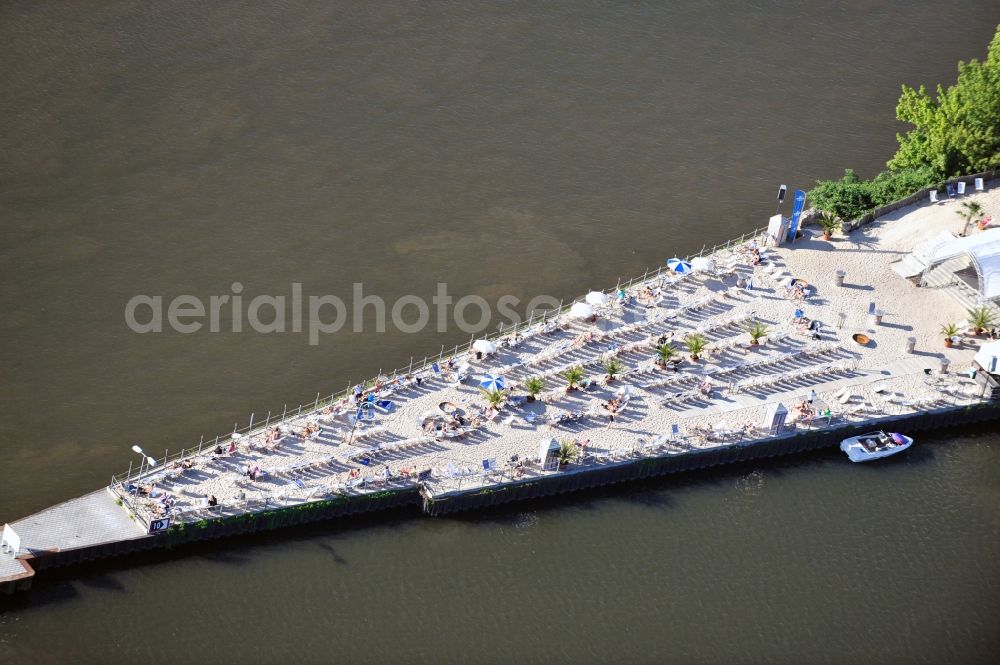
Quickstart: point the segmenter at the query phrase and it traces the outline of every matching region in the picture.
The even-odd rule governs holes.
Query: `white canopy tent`
[[[976,354],[974,359],[977,364],[986,371],[992,374],[1000,374],[1000,341],[994,341],[982,345]]]
[[[558,456],[560,448],[559,442],[554,438],[546,438],[539,441],[538,456],[538,461],[543,470],[554,470],[558,468]]]
[[[976,269],[979,279],[979,290],[981,295],[988,300],[1000,299],[1000,228],[974,236],[977,239],[986,239],[966,249]],[[992,236],[990,239],[985,236]]]
[[[788,413],[787,408],[781,403],[772,403],[766,408],[762,426],[771,434],[780,434],[784,429]]]
[[[940,231],[939,233],[918,243],[910,253],[892,264],[893,270],[905,278],[914,277],[921,274],[934,262],[932,258],[942,248],[956,240],[955,236],[945,231]]]
[[[901,260],[892,264],[893,270],[904,277],[914,277],[930,267],[963,254],[968,255],[976,272],[979,282],[978,289],[981,296],[988,300],[1000,298],[1000,229],[991,229],[984,232],[964,237],[956,237],[946,232],[942,232],[918,244],[912,252]]]

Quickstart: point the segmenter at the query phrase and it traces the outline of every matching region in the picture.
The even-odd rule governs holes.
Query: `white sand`
[[[959,201],[905,207],[847,236],[825,241],[811,229],[795,245],[766,249],[764,258],[817,288],[817,293],[799,306],[760,267],[752,269],[739,251],[738,275],[752,276],[756,289],[728,297],[722,292],[735,285],[735,275],[722,280],[695,274],[668,288],[661,306],[650,309],[635,301],[640,287],[633,288],[628,306],[612,305],[594,326],[563,317],[564,330],[532,336],[514,350],[502,349],[496,356],[473,362],[473,373],[464,385],[454,386],[431,374],[420,388],[407,388],[379,397],[392,400],[396,408],[355,429],[350,447],[351,429],[344,416],[355,408],[344,404],[340,418],[310,414],[286,423],[295,430],[307,422],[331,421],[319,436],[305,441],[288,435],[276,452],[259,448],[264,436],[258,432],[228,463],[210,462],[210,456],[195,458],[196,468],[173,480],[160,480],[157,487],[176,496],[178,509],[193,507],[195,498],[211,495],[237,508],[241,500],[285,495],[317,499],[348,480],[351,469],[362,478],[375,478],[387,464],[395,476],[402,470],[432,469],[429,481],[435,492],[457,487],[457,480],[442,477],[462,468],[479,474],[486,458],[504,465],[513,456],[534,459],[541,438],[588,440],[587,451],[630,451],[642,440],[669,433],[677,423],[685,439],[676,448],[716,446],[715,440],[757,434],[768,403],[780,400],[797,416],[795,407],[812,389],[838,420],[856,420],[971,399],[967,394],[946,395],[930,383],[924,368],[938,369],[940,356],[950,359],[953,372],[968,367],[980,341],[972,337],[958,347],[945,350],[939,328],[945,322],[960,322],[967,317],[962,305],[940,289],[920,288],[894,274],[888,264],[942,229],[958,233],[965,224],[956,212]],[[520,362],[529,366],[505,371],[511,395],[523,395],[516,382],[582,362],[590,378],[602,379],[599,357],[611,343],[638,346],[619,355],[630,373],[607,386],[602,381],[586,390],[567,394],[561,375],[546,377],[546,399],[520,407],[507,406],[492,422],[486,422],[462,438],[430,440],[422,445],[379,455],[367,466],[346,458],[368,446],[421,437],[422,415],[448,400],[470,414],[487,404],[477,385],[481,374]],[[673,386],[642,388],[675,376],[652,368],[654,353],[650,337],[673,331],[675,341],[695,329],[705,329],[719,355],[709,353],[698,363],[684,362]],[[748,342],[741,326],[753,313],[774,331],[767,343],[747,353],[733,346]],[[791,320],[796,307],[823,323],[822,342],[796,332]],[[709,371],[716,387],[711,398],[685,406],[670,396],[697,388]],[[629,403],[610,428],[602,404],[626,385],[632,394]],[[964,198],[978,200],[987,214],[1000,219],[1000,188]],[[598,415],[555,427],[543,423],[548,416],[588,411]],[[695,302],[708,302],[703,309],[656,322],[655,318]],[[871,328],[866,313],[871,300],[886,313],[881,326]],[[268,472],[252,484],[241,474],[249,462]],[[855,331],[870,334],[875,344],[863,348],[850,339]],[[735,389],[752,376],[769,385],[745,392]],[[809,374],[794,385],[773,383],[796,372]],[[834,287],[834,274],[839,268],[847,272],[845,288]],[[906,339],[915,336],[917,355],[905,353]],[[293,465],[319,465],[299,472],[283,472]],[[809,357],[807,352],[838,346],[823,356]],[[580,339],[590,331],[603,339],[587,343]],[[703,434],[714,426],[728,431],[726,435]],[[798,354],[780,363],[765,364],[785,354]],[[951,374],[948,383],[961,388],[962,378]],[[191,511],[180,519],[197,519],[204,515]],[[556,354],[539,362],[538,355],[559,349]],[[840,312],[846,316],[843,328],[837,328]],[[534,424],[526,422],[525,414],[536,414]],[[291,484],[297,476],[306,489]],[[333,456],[342,463],[325,464]]]

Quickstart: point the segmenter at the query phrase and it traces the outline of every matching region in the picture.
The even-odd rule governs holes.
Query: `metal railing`
[[[274,424],[331,406],[342,400],[349,400],[353,395],[354,386],[359,385],[364,392],[374,386],[377,379],[373,378],[358,384],[349,384],[346,389],[323,398],[318,394],[312,405],[300,404],[293,412],[285,408],[280,417],[270,412],[266,415],[263,426],[258,420],[256,430],[252,419],[246,427],[236,428],[226,437],[237,434],[251,438]],[[561,303],[559,307],[532,315],[526,320],[483,336],[479,339],[495,340],[508,335],[515,335],[538,325],[542,325],[566,312],[575,304],[582,301],[582,296],[567,303]],[[425,356],[420,362],[415,364],[412,357],[408,366],[394,369],[391,374],[384,374],[380,370],[378,375],[394,379],[401,375],[425,373],[435,363],[440,363],[446,358],[456,358],[468,352],[476,340],[474,335],[468,342],[458,345],[446,356],[444,345],[437,356]],[[753,240],[767,238],[767,227],[762,227],[738,237],[709,247],[705,244],[700,251],[685,257],[687,261],[725,251]],[[854,227],[859,226],[882,214],[919,200],[938,186],[925,188],[909,196],[881,207],[854,221]],[[183,448],[172,455],[166,450],[162,462],[163,466],[194,455],[200,455],[206,444],[214,448],[222,443],[221,435],[217,435],[213,440],[205,441],[204,436],[197,446]],[[666,265],[661,265],[654,271],[647,270],[640,276],[636,276],[624,282],[619,278],[615,291],[657,279],[670,270]],[[990,181],[996,178],[998,171],[988,171],[980,173],[949,179],[944,183],[970,182],[978,176]],[[136,479],[149,474],[149,470],[112,475],[111,486]],[[309,411],[304,411],[308,405]]]

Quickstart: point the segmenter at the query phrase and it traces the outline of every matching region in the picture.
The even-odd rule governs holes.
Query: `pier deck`
[[[335,395],[232,437],[186,452],[151,471],[117,479],[111,488],[63,503],[12,524],[29,557],[144,538],[150,520],[169,518],[174,528],[194,523],[207,524],[313,506],[328,514],[349,514],[360,503],[398,505],[421,492],[427,499],[522,484],[528,479],[551,483],[646,458],[655,468],[672,455],[706,466],[706,456],[729,460],[736,445],[779,451],[786,432],[769,432],[762,419],[769,406],[787,405],[793,430],[836,430],[925,413],[939,413],[979,404],[975,381],[955,371],[969,365],[979,344],[975,338],[945,350],[939,332],[940,324],[965,320],[965,305],[939,289],[920,289],[896,276],[888,266],[926,236],[961,225],[950,201],[939,207],[917,205],[888,220],[875,222],[854,242],[850,237],[830,243],[809,232],[796,245],[764,249],[761,264],[755,264],[749,242],[728,246],[712,255],[717,269],[681,277],[662,270],[623,285],[624,299],[614,293],[595,309],[596,321],[579,320],[562,311],[507,332],[492,354],[441,354],[438,360],[358,388],[358,394]],[[543,376],[547,385],[537,401],[509,403],[498,413],[488,410],[478,381],[486,374],[505,376],[509,395],[523,397],[525,380]],[[686,358],[685,336],[703,334],[710,347],[697,362],[686,361],[674,372],[655,364],[655,347],[665,335]],[[542,468],[537,461],[539,441],[552,438],[579,447],[580,458],[562,469]],[[566,391],[564,371],[578,364],[592,381],[581,390]],[[746,326],[755,319],[770,326],[765,345],[748,344]],[[603,363],[613,357],[625,366],[615,381],[603,381]],[[792,314],[798,309],[823,326],[817,334]],[[885,319],[877,325],[867,315],[869,301],[885,311]],[[629,396],[612,423],[606,406]],[[9,560],[0,566],[0,582],[17,572]],[[860,347],[850,336],[864,331],[874,342]],[[806,297],[789,287],[792,278],[808,284]],[[835,285],[834,274],[842,268],[848,274],[844,286]],[[358,423],[353,418],[370,395],[371,403]],[[954,371],[941,375],[941,360],[951,361]],[[1000,196],[991,195],[985,207],[1000,206]],[[736,285],[747,278],[754,282],[752,291]],[[256,467],[261,473],[251,480],[245,472]],[[818,404],[804,403],[813,390]]]
[[[80,497],[66,501],[14,522],[10,524],[21,539],[21,551],[36,556],[49,552],[56,552],[94,546],[105,543],[146,537],[146,527],[133,518],[124,507],[117,505],[115,497],[105,488]]]

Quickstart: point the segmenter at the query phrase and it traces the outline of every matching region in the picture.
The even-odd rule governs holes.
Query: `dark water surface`
[[[405,293],[431,297],[439,280],[454,294],[569,297],[767,223],[778,182],[805,187],[848,166],[872,175],[893,152],[898,85],[952,81],[957,60],[983,56],[1000,11],[989,2],[723,3],[273,3],[252,8],[226,3],[118,3],[7,2],[0,5],[0,350],[2,363],[0,519],[12,519],[98,487],[129,464],[128,445],[177,449],[259,414],[308,400],[468,337],[459,332],[335,334],[310,347],[304,334],[133,334],[123,324],[124,303],[135,294],[226,294],[235,280],[250,294],[287,294],[295,281],[308,293],[349,295],[353,281],[391,302]],[[227,662],[987,662],[999,646],[1000,436],[980,430],[922,440],[905,459],[871,468],[851,466],[833,451],[457,519],[419,519],[403,515],[236,542],[220,550],[52,577],[0,615],[0,662],[101,662],[112,655],[150,663]]]

